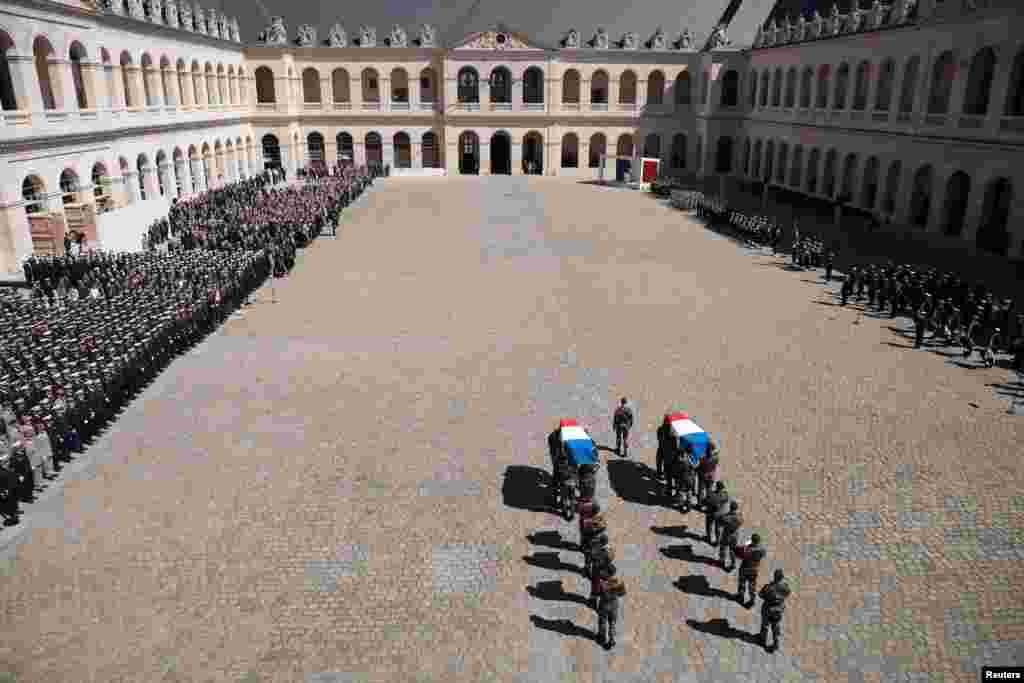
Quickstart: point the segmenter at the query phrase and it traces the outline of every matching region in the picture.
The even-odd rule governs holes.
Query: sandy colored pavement
[[[26,513],[21,524],[0,533],[0,682],[504,682],[542,683],[712,681],[974,681],[980,664],[1024,663],[1024,472],[1021,467],[1024,418],[1007,415],[1008,400],[988,385],[1006,382],[1006,370],[963,369],[936,353],[913,351],[892,323],[835,306],[814,273],[787,273],[778,258],[745,250],[639,193],[534,177],[384,179],[345,217],[337,238],[316,241],[289,278],[259,292],[259,302],[168,368]],[[782,651],[770,655],[750,641],[760,616],[728,600],[737,583],[711,562],[701,515],[666,509],[643,464],[654,465],[653,429],[669,406],[684,408],[721,441],[724,477],[743,506],[748,528],[764,535],[771,569],[784,567],[795,591],[786,615]],[[580,554],[558,547],[577,538],[575,527],[543,509],[548,466],[545,437],[561,417],[578,417],[602,445],[611,442],[610,413],[620,395],[631,396],[638,413],[630,460],[607,453],[598,486],[628,590],[618,649],[608,654],[591,640],[597,616],[579,601],[588,594]]]

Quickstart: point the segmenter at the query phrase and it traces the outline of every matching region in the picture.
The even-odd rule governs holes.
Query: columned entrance
[[[479,139],[476,133],[472,131],[465,131],[460,135],[459,142],[459,170],[461,174],[479,174]]]
[[[490,170],[491,174],[498,174],[511,175],[511,140],[509,134],[503,131],[498,131],[491,137],[490,144]]]
[[[523,151],[522,155],[524,168],[523,169],[524,173],[542,175],[543,173],[543,138],[538,132],[530,132],[525,135],[523,139]]]

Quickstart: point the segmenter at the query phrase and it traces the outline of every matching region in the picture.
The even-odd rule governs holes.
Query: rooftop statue
[[[566,48],[575,49],[580,47],[580,39],[578,31],[574,28],[570,28],[563,39],[563,46]]]
[[[207,19],[208,35],[214,37],[220,37],[218,15],[216,9],[210,8],[208,11],[208,21]]]
[[[729,46],[731,43],[726,34],[726,24],[720,24],[715,27],[708,42],[708,49],[717,49]]]
[[[296,44],[301,47],[308,47],[315,46],[316,42],[316,28],[309,24],[303,24],[297,27]]]
[[[336,23],[331,28],[329,32],[327,42],[329,46],[343,48],[348,46],[348,39],[346,31],[340,23]]]
[[[632,50],[638,48],[638,38],[636,33],[632,32],[626,32],[621,39],[621,45],[623,49]]]
[[[693,38],[689,28],[685,28],[677,39],[676,44],[679,49],[688,50],[693,48]]]
[[[424,24],[420,30],[419,42],[421,47],[436,47],[436,35],[435,30],[430,24]]]
[[[175,28],[179,28],[179,24],[178,9],[176,0],[167,0],[165,7],[165,12],[167,25]]]
[[[360,28],[360,47],[376,47],[376,31],[374,27],[366,26],[365,25]]]
[[[193,18],[196,32],[203,34],[207,34],[207,29],[205,15],[201,6],[195,3],[193,14]]]
[[[267,45],[286,45],[288,41],[283,16],[275,16],[271,18],[271,24],[267,28],[265,32],[264,41]]]
[[[194,25],[191,5],[186,1],[181,4],[180,9],[180,26],[187,31],[194,31]]]
[[[664,50],[666,46],[666,41],[664,33],[660,25],[648,41],[650,49],[657,50]]]
[[[407,47],[407,35],[404,29],[399,25],[395,24],[392,28],[389,39],[390,47],[402,48]]]

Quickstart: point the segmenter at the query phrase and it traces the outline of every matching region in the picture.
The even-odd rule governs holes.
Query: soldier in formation
[[[626,397],[622,397],[619,407],[615,411],[613,417],[613,428],[616,435],[616,453],[624,457],[628,457],[628,442],[629,432],[632,428],[634,420],[633,412]]]

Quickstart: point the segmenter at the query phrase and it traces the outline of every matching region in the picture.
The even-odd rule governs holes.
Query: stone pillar
[[[457,78],[450,78],[444,78],[443,84],[444,86],[444,100],[447,105],[449,103],[455,105],[458,101],[458,95]]]
[[[179,107],[181,103],[178,91],[178,85],[176,73],[173,67],[161,67],[160,77],[162,81],[165,105]]]
[[[607,98],[609,111],[617,111],[619,104],[619,89],[620,85],[618,79],[613,78],[609,74],[608,85],[608,89]]]
[[[490,90],[490,82],[486,79],[481,79],[479,82],[479,97],[482,111],[488,111],[490,108],[491,95]]]
[[[17,99],[18,109],[35,113],[44,111],[42,96],[36,75],[33,56],[9,55],[7,57],[10,68],[13,88]],[[27,229],[27,218],[25,224]]]
[[[522,167],[523,159],[522,139],[512,134],[510,141],[511,171],[513,175],[524,175]]]
[[[181,187],[176,196],[183,197],[192,194],[191,181],[191,177],[186,160],[182,158],[174,161],[174,170],[176,181],[180,180]]]
[[[177,197],[177,190],[172,171],[171,163],[165,161],[159,165],[158,170],[165,193],[168,198],[173,198]]]
[[[523,72],[512,74],[511,92],[512,108],[514,112],[518,112],[523,111],[524,107],[523,94],[524,96],[523,77]]]
[[[995,138],[999,133],[1000,121],[1004,111],[1004,106],[1009,89],[1011,87],[1010,80],[1012,73],[1012,65],[1013,57],[1004,51],[997,51],[997,57],[996,68],[991,87],[991,96],[983,130],[988,138]]]
[[[956,66],[956,74],[952,86],[948,112],[949,121],[955,128],[956,124],[955,119],[963,113],[963,106],[969,78],[969,62],[958,55],[954,57]],[[1003,102],[997,102],[990,96],[990,107],[995,106],[1001,106]]]
[[[446,151],[444,158],[445,167],[449,175],[459,175],[459,160],[461,152],[459,145],[458,135],[454,135],[452,139],[447,139]]]
[[[489,175],[491,171],[490,160],[490,139],[485,140],[481,138],[479,142],[479,171],[480,175]]]
[[[190,174],[189,194],[195,194],[203,191],[203,185],[202,164],[198,158],[192,158],[189,160]]]
[[[410,146],[411,162],[411,168],[418,169],[423,168],[422,152],[421,145],[422,145],[421,141],[415,140],[411,140]]]
[[[128,204],[133,204],[141,200],[141,195],[139,185],[139,172],[134,170],[128,170],[123,174],[124,182],[124,189]]]
[[[353,139],[353,162],[357,167],[366,165],[366,158],[365,141],[363,140]]]
[[[81,69],[82,87],[85,92],[86,104],[86,108],[92,110],[98,110],[102,108],[101,101],[101,96],[99,64],[92,62],[82,62],[80,65]],[[71,79],[73,88],[73,73]]]

